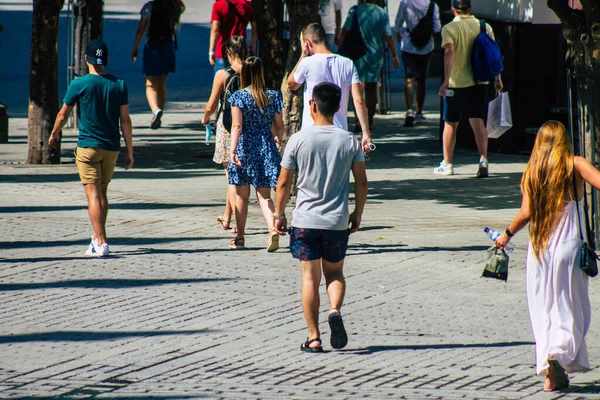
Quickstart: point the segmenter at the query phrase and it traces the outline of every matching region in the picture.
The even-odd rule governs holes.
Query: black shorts
[[[404,72],[405,78],[414,78],[418,80],[423,80],[427,78],[428,70],[431,58],[431,52],[423,55],[409,53],[402,51],[401,54],[402,61],[404,68]]]
[[[464,117],[469,119],[474,118],[484,119],[487,106],[487,85],[482,84],[463,88],[449,88],[454,91],[454,95],[450,97],[443,97],[443,120],[447,122],[459,122]]]

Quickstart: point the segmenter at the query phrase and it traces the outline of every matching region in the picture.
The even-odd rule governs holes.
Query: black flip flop
[[[342,316],[338,311],[329,314],[328,321],[330,326],[331,332],[331,336],[330,340],[331,346],[335,349],[339,349],[343,348],[347,345],[348,341],[348,337],[344,327]]]
[[[300,350],[304,352],[313,353],[322,353],[323,349],[321,345],[317,347],[310,347],[310,344],[314,342],[318,342],[321,344],[322,342],[320,338],[317,338],[310,340],[307,338],[306,342],[301,345]]]

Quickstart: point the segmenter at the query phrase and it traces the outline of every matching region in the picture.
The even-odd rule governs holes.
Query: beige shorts
[[[79,173],[80,179],[82,184],[94,184],[96,183],[107,184],[111,181],[118,157],[119,151],[111,151],[99,148],[76,148],[75,151],[76,163]]]

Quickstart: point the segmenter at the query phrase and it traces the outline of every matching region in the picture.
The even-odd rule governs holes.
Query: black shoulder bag
[[[585,186],[586,188],[586,183],[584,180],[584,190],[583,194],[584,204],[584,215],[588,242],[585,241],[583,236],[579,210],[579,204],[576,205],[580,237],[582,241],[582,245],[580,249],[580,267],[588,276],[593,277],[598,275],[597,261],[599,258],[595,251],[595,247],[593,237],[590,231],[588,216],[588,207]],[[577,194],[575,169],[573,175],[573,185],[575,201],[577,202],[576,198]]]
[[[424,17],[420,19],[416,26],[409,32],[410,36],[410,40],[414,46],[418,48],[423,47],[428,44],[432,36],[433,30],[433,15],[435,4],[433,1],[430,1],[428,8]]]
[[[353,12],[351,29],[347,31],[343,42],[338,51],[339,55],[349,58],[354,61],[355,61],[363,57],[366,53],[366,48],[360,30],[358,20],[358,6],[353,6],[349,12]]]

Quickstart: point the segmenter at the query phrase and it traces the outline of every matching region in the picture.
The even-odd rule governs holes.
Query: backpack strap
[[[435,6],[435,3],[432,1],[430,1],[429,6],[426,13],[425,17],[427,18],[431,18],[433,15],[434,10]]]
[[[487,33],[486,22],[483,20],[479,20],[480,26],[480,33]]]
[[[227,4],[228,3],[230,10],[231,8],[236,15],[239,20],[244,24],[246,24],[248,21],[243,18],[240,14],[236,8],[231,2],[230,0],[226,0]]]
[[[233,69],[233,68],[229,67],[225,70],[228,75],[224,84],[220,105],[217,115],[216,119],[217,121],[224,108],[226,99],[226,92],[230,85],[234,77],[238,76],[239,79],[239,77]]]

